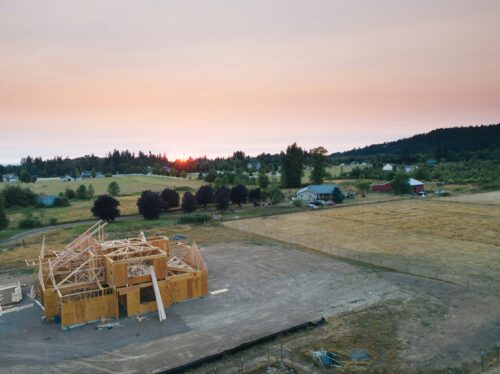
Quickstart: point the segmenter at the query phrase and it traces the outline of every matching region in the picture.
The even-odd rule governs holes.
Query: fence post
[[[241,357],[241,373],[243,374],[244,370],[244,364],[243,357]]]
[[[283,346],[284,345],[280,344],[280,359],[281,367],[285,366],[283,364]]]
[[[485,352],[483,351],[481,351],[481,369],[483,372],[484,368],[484,358]]]
[[[268,348],[267,351],[267,366],[269,370],[270,367],[270,348]]]

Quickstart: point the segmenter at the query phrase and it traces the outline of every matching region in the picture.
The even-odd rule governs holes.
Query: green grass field
[[[44,193],[57,195],[61,192],[64,192],[66,188],[77,189],[79,185],[84,184],[87,186],[91,183],[94,187],[96,196],[100,194],[106,193],[107,187],[112,180],[116,181],[120,187],[120,194],[117,198],[120,202],[119,208],[122,215],[127,215],[138,214],[136,203],[139,195],[143,190],[150,190],[159,192],[167,187],[173,188],[186,187],[196,189],[203,184],[203,181],[179,178],[158,176],[123,176],[119,177],[88,179],[83,181],[63,182],[58,179],[42,180],[32,184],[18,183],[23,187],[28,187],[38,194]],[[48,225],[51,219],[56,219],[58,223],[63,223],[94,219],[90,210],[93,204],[93,199],[91,200],[71,200],[71,207],[39,208],[17,208],[7,209],[7,214],[10,221],[9,229],[13,230],[17,229],[19,221],[23,218],[26,212],[30,210],[36,215],[40,216],[43,225]],[[0,189],[10,184],[0,183]],[[6,236],[3,231],[1,236]],[[184,192],[180,192],[181,196]]]

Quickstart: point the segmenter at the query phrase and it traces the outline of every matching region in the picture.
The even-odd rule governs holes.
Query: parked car
[[[435,194],[438,196],[450,196],[450,192],[446,190],[440,189],[436,191],[435,190]]]
[[[312,203],[310,203],[305,206],[311,209],[318,209],[320,208],[316,205]]]
[[[343,193],[344,197],[344,198],[351,199],[355,197],[356,195],[356,193],[354,192],[348,191]]]
[[[426,197],[427,193],[426,191],[419,191],[418,194],[418,196],[422,197]]]
[[[327,206],[334,206],[335,204],[335,202],[331,200],[328,200],[326,203]]]
[[[326,205],[326,202],[322,200],[318,200],[320,199],[313,201],[311,203],[319,207],[322,207]]]

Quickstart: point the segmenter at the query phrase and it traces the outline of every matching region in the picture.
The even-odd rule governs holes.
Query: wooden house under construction
[[[38,264],[38,294],[45,310],[45,318],[49,320],[59,317],[63,328],[108,318],[119,318],[157,311],[161,320],[165,319],[165,308],[176,302],[207,295],[207,270],[196,244],[173,243],[166,237],[145,237],[142,232],[138,238],[104,241],[104,228],[106,223],[100,221],[60,251],[46,251],[43,242],[39,258],[28,262],[33,265]]]

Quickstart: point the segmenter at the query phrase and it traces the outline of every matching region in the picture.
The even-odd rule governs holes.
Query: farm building
[[[389,164],[384,165],[382,169],[384,171],[392,171],[394,170],[394,166],[388,163]]]
[[[370,189],[374,192],[392,192],[392,182],[385,182],[378,184],[373,184]],[[408,182],[411,188],[412,193],[419,193],[419,192],[424,190],[424,184],[421,182],[412,178],[408,178]]]
[[[38,204],[42,205],[46,207],[50,207],[54,205],[55,202],[58,197],[54,195],[45,194],[41,194],[38,198]]]
[[[17,175],[13,174],[4,174],[2,177],[3,182],[19,182],[19,179]]]
[[[331,184],[324,184],[322,185],[309,185],[299,190],[295,195],[295,197],[302,200],[306,202],[317,200],[332,200],[332,195],[335,190],[336,189],[340,190],[338,186]]]
[[[176,302],[207,295],[207,269],[195,244],[172,243],[164,236],[147,238],[142,234],[137,238],[103,241],[105,223],[100,221],[60,251],[52,251],[46,254],[44,242],[38,259],[27,260],[28,265],[38,266],[38,276],[37,293],[44,306],[46,320],[52,320],[57,316],[63,328],[100,320],[104,318],[118,318],[158,311],[161,320],[166,318],[164,308]]]

